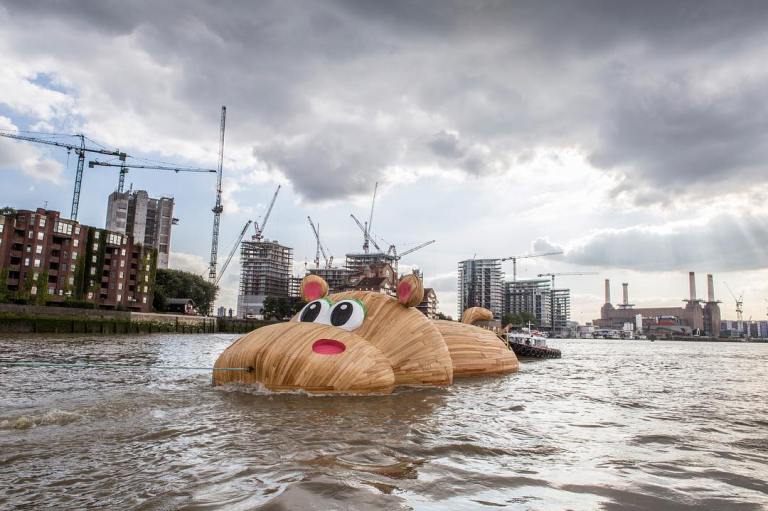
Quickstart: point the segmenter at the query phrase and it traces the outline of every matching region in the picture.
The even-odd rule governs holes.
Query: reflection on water
[[[524,363],[520,373],[503,377],[461,380],[449,388],[401,389],[389,396],[353,397],[319,397],[210,386],[210,372],[143,368],[117,369],[0,368],[0,507],[136,509],[496,509],[764,509],[768,504],[768,345],[614,341],[562,341],[563,359]],[[159,366],[210,366],[234,336],[175,335],[105,338],[69,337],[60,338],[22,337],[0,340],[0,360],[40,360],[65,362],[126,363]]]

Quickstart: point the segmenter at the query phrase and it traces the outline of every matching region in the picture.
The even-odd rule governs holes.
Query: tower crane
[[[364,242],[363,249],[365,253],[369,252],[368,242],[372,243],[376,249],[380,252],[382,252],[382,250],[373,238],[374,237],[369,236],[368,226],[366,223],[365,227],[353,214],[350,214],[351,219],[352,218],[363,233],[364,237]]]
[[[221,268],[214,283],[215,287],[220,282],[225,272],[235,253],[252,221],[253,220],[248,220],[237,238],[227,258]]]
[[[578,276],[593,275],[597,275],[597,272],[561,272],[559,273],[544,273],[536,275],[539,277],[551,277],[551,281],[552,289],[554,289],[555,285],[555,276]]]
[[[310,216],[308,216],[307,219],[312,229],[316,239],[316,251],[315,262],[316,268],[320,268],[320,254],[322,253],[323,258],[325,262],[325,267],[330,268],[333,260],[333,256],[328,257],[326,249],[322,244],[319,233],[319,225],[316,227],[312,220]]]
[[[363,248],[365,253],[369,253],[369,246],[368,244],[371,238],[372,223],[375,203],[378,186],[378,182],[376,182],[372,199],[371,208],[368,221],[365,225],[365,230],[364,243]]]
[[[252,238],[252,240],[257,241],[261,241],[263,238],[263,232],[265,228],[271,213],[277,197],[281,188],[281,185],[278,185],[274,193],[270,203],[260,226],[258,222],[254,222],[255,233]]]
[[[528,254],[513,256],[506,257],[501,259],[502,262],[509,260],[512,260],[513,266],[513,283],[516,282],[517,268],[517,260],[522,259],[540,257],[556,255],[559,255],[563,253],[562,251],[551,251],[553,252],[540,253]]]
[[[217,170],[211,169],[184,167],[174,167],[158,165],[137,165],[121,163],[119,164],[103,162],[96,160],[91,160],[88,165],[90,169],[96,166],[111,167],[120,167],[120,173],[117,191],[122,193],[124,189],[125,176],[129,169],[139,169],[158,170],[178,172],[211,173],[217,173]]]
[[[725,285],[734,299],[735,300],[736,308],[737,320],[742,322],[743,318],[743,292],[737,297],[730,287],[727,282],[724,282]]]
[[[115,150],[91,147],[86,147],[85,142],[86,137],[82,134],[72,135],[80,139],[80,144],[78,145],[44,139],[39,137],[26,136],[12,133],[4,133],[0,132],[0,136],[11,139],[25,141],[64,148],[69,151],[73,150],[77,154],[78,158],[70,217],[73,220],[77,220],[83,173],[85,161],[85,153],[94,153],[118,157],[121,161],[125,161],[127,156],[126,153]]]
[[[221,112],[219,149],[218,158],[217,183],[216,192],[216,201],[212,211],[214,215],[212,234],[212,238],[211,253],[209,265],[209,280],[215,283],[217,275],[217,260],[220,217],[223,211],[222,198],[222,184],[223,168],[224,142],[226,115],[226,106],[222,106]]]

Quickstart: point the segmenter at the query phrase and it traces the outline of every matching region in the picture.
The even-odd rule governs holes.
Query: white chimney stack
[[[610,304],[610,281],[609,279],[605,279],[605,302],[606,304]]]
[[[707,278],[708,302],[713,302],[715,301],[714,294],[713,275],[708,273]]]
[[[628,283],[622,283],[623,293],[623,305],[629,305],[628,292]]]
[[[695,273],[693,272],[689,272],[689,280],[690,300],[691,302],[696,301],[696,290]]]

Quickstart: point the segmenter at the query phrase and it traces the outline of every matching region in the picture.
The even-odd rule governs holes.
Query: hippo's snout
[[[395,379],[390,362],[377,347],[354,333],[333,326],[314,323],[290,322],[260,328],[242,337],[223,352],[216,362],[215,367],[254,368],[250,371],[214,371],[214,385],[230,383],[260,383],[272,390],[291,390],[302,389],[310,392],[327,393],[339,392],[352,393],[391,392],[394,387]]]

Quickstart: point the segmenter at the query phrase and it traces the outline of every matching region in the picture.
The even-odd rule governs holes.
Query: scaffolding
[[[397,280],[397,258],[393,255],[380,252],[378,253],[354,253],[346,254],[346,268],[353,274],[363,273],[367,268],[383,264],[389,264],[395,270],[395,280]]]
[[[264,300],[268,297],[289,297],[293,263],[293,249],[279,244],[277,241],[263,241],[246,241],[241,244],[241,276],[238,300],[238,317],[258,316],[262,315]]]

